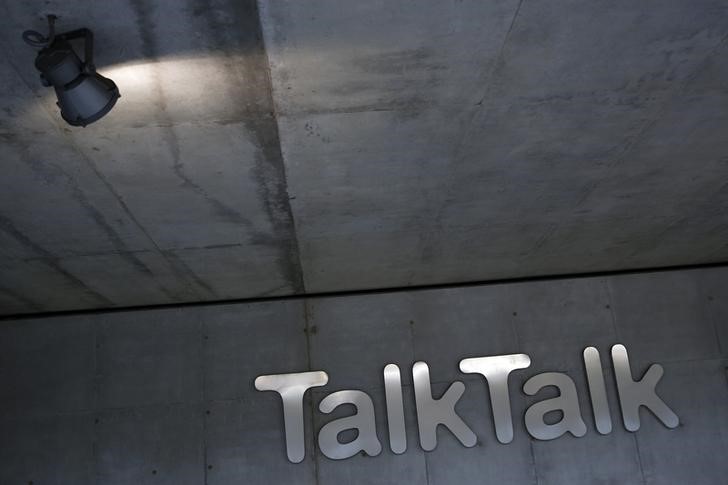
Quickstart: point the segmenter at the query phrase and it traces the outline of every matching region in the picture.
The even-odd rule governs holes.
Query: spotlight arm
[[[79,39],[84,39],[84,57],[83,61],[84,69],[88,72],[95,72],[95,66],[93,62],[93,33],[90,29],[82,28],[65,33],[56,35],[56,38],[59,38],[68,41]]]
[[[55,39],[55,21],[57,20],[57,16],[51,14],[47,16],[48,26],[49,33],[47,37],[36,31],[32,30],[26,30],[22,35],[23,39],[28,45],[39,48],[44,48],[50,46]]]
[[[55,34],[55,22],[58,16],[52,15],[47,15],[49,32],[48,36],[44,36],[40,33],[36,31],[30,30],[25,31],[22,36],[24,41],[31,46],[39,48],[45,48],[49,47],[58,39],[69,41],[79,39],[83,39],[84,43],[84,54],[83,67],[85,72],[90,73],[95,72],[95,66],[93,60],[93,33],[90,29],[82,28],[60,34]]]

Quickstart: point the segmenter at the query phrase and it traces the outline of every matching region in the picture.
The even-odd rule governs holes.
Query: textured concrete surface
[[[472,484],[479,483],[550,484],[617,483],[646,485],[726,483],[728,467],[722,451],[728,448],[728,356],[723,345],[728,314],[728,268],[708,269],[390,293],[376,295],[298,299],[264,303],[234,304],[5,320],[0,327],[0,484],[248,484],[263,483],[329,484],[352,483]],[[456,410],[478,435],[478,446],[465,448],[441,426],[436,450],[425,453],[419,447],[410,377],[405,378],[404,396],[408,449],[401,457],[389,452],[381,372],[386,363],[398,363],[406,377],[415,360],[425,360],[430,365],[435,397],[457,379],[467,384]],[[351,411],[338,408],[330,417],[313,410],[328,392],[360,388],[372,396],[383,451],[378,457],[356,456],[342,463],[324,458],[315,446],[314,435],[327,422]],[[529,398],[520,390],[527,377],[546,371],[565,372],[574,379],[588,431],[584,438],[565,436],[545,443],[530,439],[522,422],[525,408],[553,394],[549,389]],[[622,426],[608,351],[618,341],[627,345],[636,378],[656,361],[666,369],[657,391],[680,417],[681,426],[670,431],[644,409],[641,430],[630,434]],[[306,459],[296,466],[286,460],[281,402],[277,394],[254,391],[253,379],[260,374],[326,369],[331,383],[305,395]],[[496,442],[486,384],[480,377],[458,373],[457,362],[464,357],[524,351],[532,357],[532,367],[509,378],[516,439],[508,446]],[[614,430],[604,437],[595,431],[580,355],[585,345],[594,345],[601,351]]]
[[[340,2],[266,2],[263,17],[283,150],[307,290],[373,287],[634,267],[726,258],[725,225],[719,221],[726,208],[726,138],[719,134],[726,122],[726,36],[728,32],[725,2],[544,2],[526,1],[419,2],[416,9],[405,2],[368,2],[342,6]]]
[[[4,312],[114,306],[206,300],[303,291],[282,160],[273,109],[267,63],[255,2],[157,2],[137,0],[106,2],[3,2],[2,75],[6,90],[0,98],[4,112],[2,120],[3,162],[10,177],[3,177],[0,198],[0,231],[3,243],[0,275]],[[91,27],[95,29],[99,71],[118,81],[124,99],[103,122],[76,131],[60,124],[50,93],[39,85],[33,65],[33,52],[18,39],[24,27],[43,28],[42,13],[55,11],[60,17],[59,28]]]
[[[724,261],[728,258],[727,206],[728,100],[728,10],[723,0],[616,2],[510,0],[476,1],[373,1],[91,0],[0,1],[0,162],[0,314],[156,304],[463,281]],[[109,116],[83,130],[62,124],[51,91],[40,86],[33,64],[33,52],[19,37],[25,28],[43,29],[45,13],[58,14],[60,30],[87,26],[95,30],[98,69],[119,83],[123,97]]]

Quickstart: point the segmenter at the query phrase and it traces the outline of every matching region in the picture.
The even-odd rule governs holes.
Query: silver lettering
[[[459,441],[466,447],[473,447],[477,441],[477,437],[455,411],[455,405],[462,395],[465,388],[464,384],[459,381],[454,382],[447,390],[440,399],[432,399],[431,386],[428,364],[420,361],[415,363],[412,369],[415,393],[419,434],[421,447],[426,451],[434,450],[437,445],[437,438],[436,434],[437,426],[441,424],[448,428]]]
[[[494,422],[498,441],[505,444],[510,443],[513,439],[513,427],[508,386],[508,376],[513,370],[524,369],[530,366],[530,357],[525,354],[512,354],[510,355],[470,358],[461,360],[459,367],[462,372],[480,374],[485,378],[488,384]]]
[[[325,385],[328,381],[328,375],[322,371],[260,376],[255,379],[255,388],[259,391],[276,391],[281,397],[283,407],[285,432],[288,460],[294,463],[299,463],[304,459],[305,454],[303,410],[303,396],[308,389]]]
[[[600,355],[597,349],[593,347],[587,347],[583,352],[583,356],[587,377],[588,385],[596,428],[599,433],[605,435],[611,433],[612,429],[612,423],[606,391],[604,375],[602,369]]]
[[[640,381],[634,381],[632,375],[626,348],[619,344],[612,347],[612,357],[623,419],[625,428],[630,431],[636,431],[640,428],[639,407],[646,406],[667,428],[676,428],[679,424],[679,418],[656,393],[656,386],[664,373],[663,367],[658,364],[651,365]]]
[[[400,370],[398,366],[394,364],[387,364],[384,369],[384,375],[387,415],[390,444],[391,451],[397,454],[401,454],[405,452],[407,448],[407,442],[405,430],[404,411]]]
[[[525,382],[523,389],[526,394],[533,396],[543,387],[552,386],[557,387],[560,393],[558,397],[544,400],[534,404],[527,409],[525,416],[525,424],[528,431],[534,438],[541,440],[550,440],[558,438],[568,431],[577,438],[585,435],[587,430],[580,412],[576,388],[572,379],[564,373],[549,372],[537,375],[532,377]],[[543,418],[549,412],[561,410],[564,416],[557,424],[547,424]]]
[[[322,400],[319,406],[320,411],[327,414],[331,412],[337,407],[343,404],[353,404],[357,411],[354,415],[337,419],[324,425],[319,432],[318,441],[322,453],[329,458],[337,460],[349,458],[362,451],[371,456],[376,456],[381,452],[382,448],[376,434],[374,410],[372,400],[366,393],[356,390],[345,390],[330,394]],[[342,443],[337,439],[340,433],[350,429],[356,429],[358,433],[356,438],[346,443]]]

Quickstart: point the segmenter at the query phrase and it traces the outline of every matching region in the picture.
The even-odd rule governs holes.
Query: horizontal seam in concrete
[[[258,303],[358,296],[437,290],[534,282],[607,277],[642,274],[697,270],[711,268],[728,268],[728,262],[707,263],[611,270],[588,272],[583,272],[496,279],[435,284],[392,287],[324,292],[316,292],[287,295],[217,300],[122,307],[69,310],[53,312],[10,314],[0,316],[0,322],[70,315],[100,314],[162,309],[250,303]]]

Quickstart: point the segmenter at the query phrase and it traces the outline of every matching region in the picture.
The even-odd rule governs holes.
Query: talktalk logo
[[[326,415],[342,404],[354,405],[357,413],[326,423],[318,433],[318,444],[323,454],[332,459],[345,459],[362,452],[374,457],[381,452],[382,446],[377,435],[372,397],[360,390],[342,390],[328,395],[319,403],[319,410]],[[587,428],[581,414],[576,387],[572,379],[564,373],[546,372],[531,377],[524,383],[523,392],[531,397],[550,385],[558,389],[559,396],[534,403],[525,411],[524,422],[529,435],[540,440],[553,440],[567,433],[579,438],[586,434]],[[465,447],[473,447],[477,442],[477,436],[454,410],[466,386],[460,381],[453,382],[440,398],[433,398],[428,364],[420,361],[413,364],[412,371],[420,446],[426,451],[434,450],[437,444],[436,430],[439,425],[446,427]],[[669,429],[679,426],[679,418],[656,393],[656,387],[664,372],[659,364],[652,364],[639,381],[633,379],[626,347],[618,344],[610,349],[624,427],[631,432],[640,429],[639,408],[644,405]],[[323,371],[258,376],[254,382],[258,391],[275,391],[282,399],[287,455],[290,462],[299,463],[305,458],[303,398],[307,389],[327,385],[329,375]],[[528,368],[532,360],[526,353],[468,358],[461,360],[458,366],[463,373],[481,375],[487,383],[497,440],[506,445],[513,440],[513,423],[507,379],[512,372]],[[385,390],[389,445],[393,453],[400,454],[407,450],[401,377],[399,366],[392,364],[384,366],[383,377]],[[600,434],[608,434],[613,430],[600,354],[596,348],[588,347],[582,353],[596,429]],[[345,430],[356,430],[358,435],[351,441],[342,444],[337,437]],[[555,423],[547,423],[544,416],[553,411],[560,411],[561,419]]]

